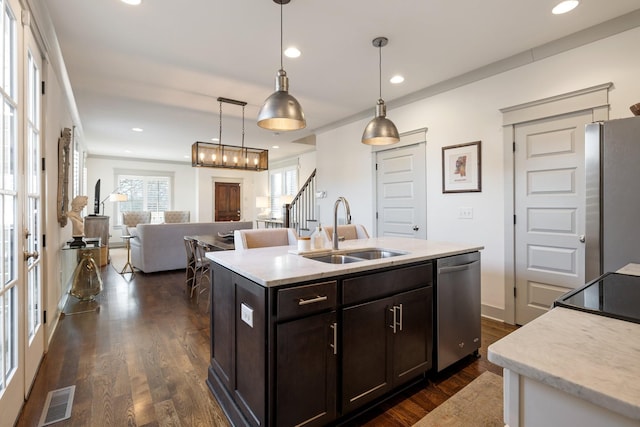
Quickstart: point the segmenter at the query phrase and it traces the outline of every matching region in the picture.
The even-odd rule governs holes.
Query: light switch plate
[[[460,207],[459,209],[459,213],[458,218],[461,219],[472,219],[473,217],[473,208],[469,207]]]
[[[254,310],[245,304],[243,302],[241,305],[241,320],[252,328],[253,328],[253,312]]]

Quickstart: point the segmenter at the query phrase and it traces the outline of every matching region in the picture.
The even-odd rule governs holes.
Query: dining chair
[[[186,254],[186,267],[185,282],[186,288],[191,290],[191,296],[193,296],[193,291],[195,288],[197,273],[195,246],[196,241],[192,238],[188,236],[184,236],[184,242]]]
[[[236,250],[275,246],[285,246],[296,245],[298,236],[294,230],[290,228],[275,228],[271,229],[252,229],[234,230],[234,242]]]
[[[197,269],[197,289],[196,302],[198,305],[200,296],[202,293],[211,291],[210,263],[206,256],[206,252],[211,251],[208,245],[195,241],[195,257]],[[210,306],[210,298],[208,298],[207,310]]]
[[[340,240],[344,240],[365,239],[370,237],[366,229],[363,225],[359,224],[347,224],[345,225],[338,225],[337,227],[338,235]],[[330,242],[333,238],[333,226],[324,226],[324,229]]]

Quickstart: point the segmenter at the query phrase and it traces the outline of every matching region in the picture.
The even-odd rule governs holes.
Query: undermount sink
[[[308,256],[307,258],[325,263],[338,264],[344,264],[368,260],[387,258],[406,254],[406,252],[395,251],[384,249],[375,248],[373,249],[363,249],[355,250],[341,254],[330,254],[319,256]]]
[[[307,257],[310,259],[326,263],[337,264],[344,264],[361,261],[365,260],[362,258],[357,258],[352,256],[342,255],[329,254],[329,255],[318,256],[314,257]]]
[[[402,255],[406,255],[406,252],[393,251],[384,249],[366,249],[364,250],[360,250],[347,252],[346,255],[358,258],[362,258],[368,260],[386,258]]]

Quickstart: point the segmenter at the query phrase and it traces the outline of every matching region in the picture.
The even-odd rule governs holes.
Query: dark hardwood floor
[[[63,316],[38,373],[29,398],[16,426],[37,426],[48,391],[72,385],[76,386],[72,417],[54,425],[61,426],[227,426],[226,418],[205,384],[210,353],[208,315],[206,298],[201,298],[199,305],[184,292],[184,271],[149,274],[137,274],[132,278],[118,274],[110,264],[102,268],[104,289],[94,303],[79,302],[70,296],[65,313],[80,312]],[[478,359],[470,357],[444,372],[408,389],[350,423],[355,426],[410,426],[484,372],[488,370],[501,375],[501,369],[487,361],[486,352],[488,345],[514,330],[512,326],[483,318],[482,325],[482,348]]]

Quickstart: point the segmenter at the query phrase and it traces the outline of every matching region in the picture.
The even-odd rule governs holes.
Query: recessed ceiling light
[[[565,0],[556,5],[552,10],[552,13],[557,15],[566,13],[576,8],[579,4],[579,0]]]
[[[273,149],[276,149],[281,148],[277,145],[272,146]]]
[[[391,83],[394,84],[398,84],[404,82],[404,77],[400,75],[394,75],[390,80]]]
[[[124,3],[130,5],[135,5],[133,6],[140,5],[142,1],[143,0],[120,0]]]
[[[298,58],[301,54],[300,50],[294,47],[288,47],[284,52],[285,56],[289,57],[290,58]]]
[[[132,127],[132,131],[137,132],[143,132],[143,129],[138,127],[134,127],[133,129]]]

